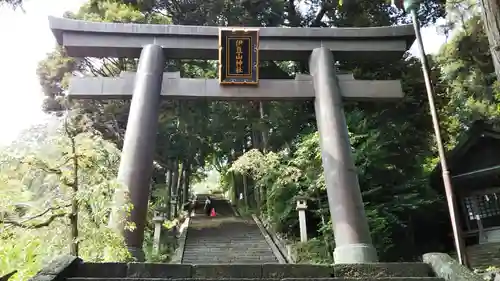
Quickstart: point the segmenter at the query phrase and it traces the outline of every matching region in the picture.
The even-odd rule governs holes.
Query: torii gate
[[[298,28],[222,29],[215,27],[111,23],[90,22],[49,17],[50,26],[59,44],[65,47],[68,55],[75,57],[119,57],[140,58],[137,73],[123,73],[118,78],[85,77],[81,78],[74,77],[70,82],[69,97],[84,99],[132,99],[120,166],[118,180],[127,188],[134,207],[129,220],[137,225],[135,231],[125,233],[126,243],[132,253],[141,257],[144,229],[158,120],[160,98],[201,98],[225,100],[242,99],[262,100],[301,99],[315,98],[315,109],[319,132],[326,186],[336,245],[334,253],[335,263],[369,263],[378,261],[377,253],[373,246],[364,209],[355,166],[353,160],[342,103],[342,99],[369,100],[389,100],[404,97],[400,83],[396,80],[372,81],[357,81],[350,75],[337,75],[333,63],[335,59],[375,59],[400,58],[414,40],[414,31],[410,25],[386,27],[362,28]],[[181,78],[179,73],[163,73],[166,59],[196,59],[215,60],[220,58],[220,79],[193,79]],[[294,61],[309,59],[310,75],[299,75],[289,80],[258,80],[258,60]],[[222,84],[251,84],[247,85],[226,85]]]

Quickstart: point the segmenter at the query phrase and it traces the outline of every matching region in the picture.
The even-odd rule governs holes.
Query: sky
[[[36,72],[38,62],[44,59],[47,53],[52,51],[56,43],[48,25],[48,16],[60,16],[67,11],[76,11],[86,0],[26,0],[24,7],[24,12],[20,10],[13,11],[10,7],[0,6],[0,34],[1,38],[0,51],[0,145],[5,145],[15,140],[21,131],[45,121],[47,117],[41,110],[41,104],[43,97]],[[426,53],[436,53],[445,41],[445,37],[437,34],[434,27],[423,28],[422,32]],[[409,50],[414,54],[416,45]]]

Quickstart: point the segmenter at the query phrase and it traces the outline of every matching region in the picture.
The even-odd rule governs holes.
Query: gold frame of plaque
[[[222,85],[259,85],[259,28],[219,28],[219,83]]]

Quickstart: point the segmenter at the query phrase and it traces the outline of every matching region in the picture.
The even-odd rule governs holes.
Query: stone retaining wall
[[[178,264],[143,263],[82,263],[78,267],[75,277],[100,277],[143,278],[176,278],[180,279],[199,278],[241,278],[264,279],[273,278],[277,279],[298,277],[309,278],[348,277],[353,278],[372,277],[370,278],[389,277],[432,277],[432,272],[429,266],[423,263],[385,263],[369,264],[347,265],[335,265],[331,266],[325,265],[291,264],[264,264],[244,265],[240,264],[200,265]]]

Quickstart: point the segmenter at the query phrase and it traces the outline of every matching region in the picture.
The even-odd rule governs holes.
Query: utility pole
[[[430,113],[431,113],[435,136],[440,162],[444,187],[447,200],[449,213],[451,221],[458,261],[462,264],[470,268],[466,254],[464,242],[462,238],[462,230],[458,219],[456,202],[451,179],[446,160],[444,147],[441,136],[438,116],[434,99],[434,90],[431,83],[429,65],[427,57],[425,53],[417,13],[420,6],[421,0],[393,0],[393,4],[399,7],[402,3],[405,11],[411,14],[416,37],[416,41],[418,46],[418,51],[421,62],[429,105]]]

